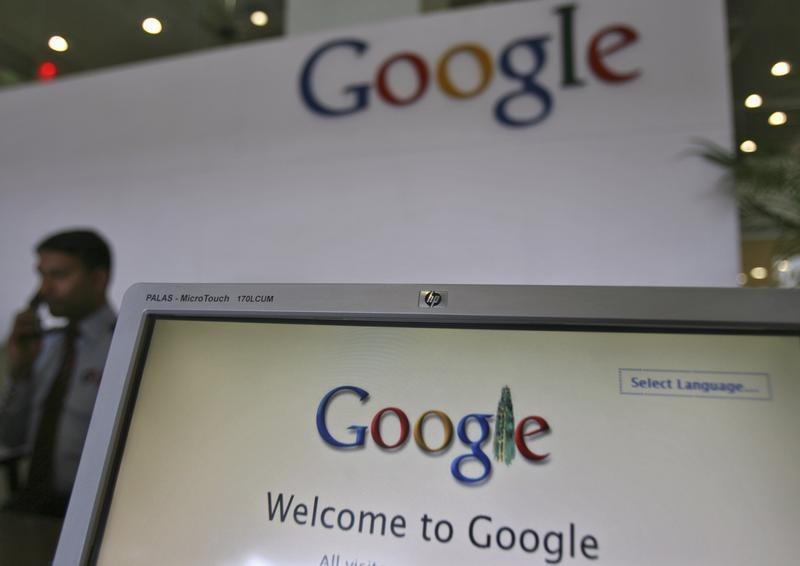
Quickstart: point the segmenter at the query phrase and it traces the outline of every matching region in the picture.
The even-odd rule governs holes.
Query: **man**
[[[63,517],[75,477],[113,331],[115,316],[107,301],[106,294],[111,272],[111,255],[107,243],[93,231],[80,230],[58,233],[47,238],[37,246],[40,287],[30,306],[16,316],[6,345],[9,374],[4,389],[0,394],[0,444],[13,448],[27,445],[32,450],[27,484],[5,505],[8,510],[38,513]],[[35,308],[39,301],[45,302],[54,316],[68,320],[67,328],[42,332]]]

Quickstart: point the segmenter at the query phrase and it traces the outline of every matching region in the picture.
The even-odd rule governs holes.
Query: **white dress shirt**
[[[75,340],[75,360],[60,416],[55,442],[53,481],[54,494],[69,495],[73,485],[112,336],[116,317],[109,305],[105,305],[78,323],[78,335]],[[65,332],[60,330],[46,332],[42,340],[42,350],[37,358],[30,378],[21,380],[7,379],[0,396],[0,444],[13,448],[24,446],[33,447],[44,404],[62,361]]]

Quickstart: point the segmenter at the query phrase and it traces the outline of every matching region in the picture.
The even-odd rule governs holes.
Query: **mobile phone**
[[[28,301],[28,305],[29,309],[35,312],[39,319],[40,323],[40,327],[43,331],[61,328],[65,327],[69,323],[66,319],[61,317],[57,317],[52,314],[40,291],[37,289]]]

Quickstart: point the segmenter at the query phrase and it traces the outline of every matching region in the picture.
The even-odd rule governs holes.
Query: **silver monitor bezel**
[[[117,445],[125,426],[125,408],[132,399],[132,386],[147,338],[148,321],[156,317],[201,318],[211,320],[251,319],[372,322],[429,325],[475,325],[553,329],[778,334],[800,335],[800,290],[716,288],[590,287],[474,285],[286,284],[186,284],[142,283],[132,286],[125,294],[118,320],[54,564],[67,565],[89,563],[111,477]],[[183,297],[229,296],[229,303],[179,300]],[[428,291],[439,292],[445,300],[430,308],[423,300]],[[273,297],[271,302],[250,302],[239,298]]]

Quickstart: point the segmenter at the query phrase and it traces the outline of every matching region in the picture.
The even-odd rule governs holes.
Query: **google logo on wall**
[[[512,127],[526,127],[542,123],[552,112],[554,104],[552,89],[538,80],[549,60],[552,38],[549,33],[514,39],[502,48],[495,59],[487,48],[476,42],[465,42],[450,46],[432,63],[415,51],[402,51],[389,55],[377,68],[373,77],[341,86],[341,96],[324,100],[315,88],[317,67],[327,64],[327,55],[343,50],[357,58],[366,54],[371,47],[366,40],[351,37],[333,40],[320,45],[309,55],[302,67],[299,86],[302,100],[310,112],[327,117],[343,117],[368,110],[372,99],[377,97],[385,104],[396,107],[410,106],[425,96],[434,84],[441,94],[455,100],[478,98],[491,84],[497,73],[514,84],[513,88],[496,100],[493,106],[494,116],[499,123]],[[604,83],[623,83],[638,78],[640,69],[623,69],[615,66],[611,56],[639,41],[639,32],[629,24],[612,24],[597,30],[589,39],[582,54],[588,68],[595,77]],[[580,87],[586,84],[586,79],[577,74],[576,63],[579,56],[574,34],[576,5],[570,4],[554,8],[559,27],[557,54],[560,60],[561,88]],[[458,57],[467,58],[478,71],[476,84],[459,84],[452,76],[453,61]],[[390,78],[395,69],[401,66],[410,67],[414,78],[414,86],[410,93],[398,93],[391,87]],[[515,102],[529,99],[535,101],[535,110],[515,108]],[[528,61],[523,65],[518,62],[524,57]]]
[[[495,460],[510,466],[517,452],[525,459],[532,462],[543,462],[549,457],[549,453],[541,454],[529,444],[537,438],[550,432],[550,425],[543,417],[534,415],[527,416],[515,423],[510,390],[507,386],[502,389],[496,413],[469,413],[459,418],[455,426],[450,416],[440,409],[428,409],[418,416],[412,428],[408,415],[403,409],[392,406],[385,407],[377,411],[370,420],[370,424],[354,424],[345,428],[356,437],[349,440],[341,430],[333,434],[328,425],[328,413],[335,398],[346,394],[355,395],[363,403],[369,399],[369,393],[362,388],[351,385],[342,385],[329,390],[321,399],[316,414],[316,427],[321,439],[329,446],[339,449],[360,449],[366,446],[368,434],[376,446],[385,451],[398,450],[407,444],[411,435],[421,452],[431,455],[444,453],[450,448],[455,436],[469,450],[453,458],[450,467],[451,474],[458,482],[466,484],[478,484],[488,480],[492,470],[492,462],[483,449],[492,435],[490,422],[494,419],[493,451]],[[437,420],[443,433],[440,441],[431,440],[425,433],[426,426]],[[383,424],[386,418],[393,418],[399,426],[395,437],[387,438]]]

